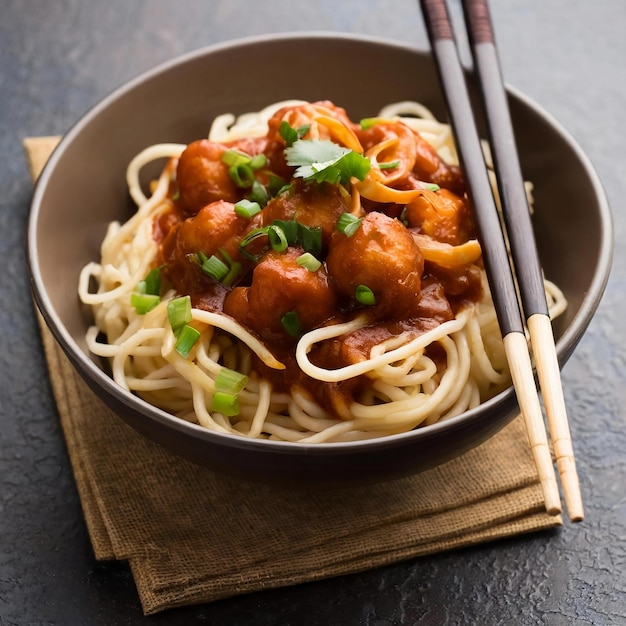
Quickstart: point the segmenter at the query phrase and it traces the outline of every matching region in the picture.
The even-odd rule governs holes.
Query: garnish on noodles
[[[237,118],[228,114],[215,119],[208,137],[187,145],[161,144],[148,147],[128,165],[127,180],[138,211],[125,223],[111,223],[102,244],[100,261],[85,266],[79,281],[79,297],[93,308],[94,324],[86,336],[90,351],[109,360],[114,381],[171,414],[220,433],[312,443],[354,440],[395,434],[448,419],[480,404],[510,384],[503,348],[450,130],[416,102],[391,105],[374,117],[355,122],[333,102],[288,101]],[[150,161],[166,158],[166,165],[146,196],[140,184],[140,169]],[[545,281],[552,316],[560,314],[567,304],[557,286]]]

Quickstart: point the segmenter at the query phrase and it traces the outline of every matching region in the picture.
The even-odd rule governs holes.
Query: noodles
[[[163,144],[147,147],[127,168],[128,191],[139,209],[125,224],[111,223],[102,243],[100,260],[84,266],[78,285],[79,299],[93,308],[94,324],[85,335],[89,351],[108,360],[115,383],[169,413],[218,433],[310,443],[359,440],[395,434],[448,419],[474,407],[510,384],[504,351],[457,165],[451,130],[417,102],[395,103],[359,125],[332,103],[278,102],[254,114],[218,116],[207,139],[189,145]],[[144,165],[159,159],[168,160],[159,178],[145,191],[140,175]],[[567,305],[555,284],[545,281],[551,317],[560,315]]]

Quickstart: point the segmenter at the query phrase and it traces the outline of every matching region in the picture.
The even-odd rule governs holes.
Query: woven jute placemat
[[[128,560],[133,573],[145,615],[184,605],[202,603],[239,594],[290,585],[370,569],[398,561],[561,525],[561,516],[548,516],[521,417],[513,422],[481,446],[452,461],[419,475],[381,484],[322,491],[270,486],[222,476],[180,459],[137,434],[106,407],[83,382],[41,320],[43,344],[53,390],[95,557],[100,560]],[[59,138],[27,138],[24,143],[33,179],[38,175]]]

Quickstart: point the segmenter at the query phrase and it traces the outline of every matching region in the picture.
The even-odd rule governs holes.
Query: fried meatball
[[[238,244],[250,224],[249,220],[236,216],[232,202],[218,201],[205,206],[195,215],[184,220],[174,229],[170,231],[163,241],[161,248],[162,262],[166,265],[165,270],[167,276],[182,294],[193,291],[199,275],[199,265],[194,260],[195,255],[200,252],[209,257],[223,250],[235,261],[241,261]]]
[[[379,212],[371,212],[363,220],[357,231],[350,237],[338,232],[333,237],[327,259],[327,269],[340,290],[345,296],[354,297],[357,286],[364,285],[374,292],[376,303],[372,309],[378,317],[397,318],[408,315],[414,310],[419,299],[423,269],[423,257],[411,234],[402,223]]]
[[[290,247],[283,253],[271,251],[264,256],[253,271],[251,285],[247,287],[237,287],[228,295],[224,304],[224,311],[255,332],[262,338],[269,338],[285,334],[281,319],[287,313],[295,311],[303,331],[314,328],[335,314],[337,298],[329,283],[328,277],[323,265],[316,271],[311,271],[299,265],[296,260],[302,253],[302,249]]]
[[[188,215],[194,215],[208,204],[220,200],[235,202],[241,198],[240,193],[229,174],[228,167],[222,160],[222,156],[228,148],[224,145],[206,140],[199,140],[192,143],[185,149],[180,158],[177,167],[177,182],[180,196],[179,203],[184,212]]]

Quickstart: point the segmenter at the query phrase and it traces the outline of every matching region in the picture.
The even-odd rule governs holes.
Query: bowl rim
[[[35,183],[30,207],[26,237],[26,254],[32,294],[45,323],[73,365],[88,383],[101,388],[120,403],[131,409],[140,411],[144,417],[211,442],[239,449],[291,452],[297,450],[305,454],[321,454],[349,452],[366,449],[392,447],[404,442],[444,433],[460,423],[469,424],[485,411],[496,405],[513,399],[514,391],[511,386],[475,408],[447,420],[402,433],[358,441],[323,443],[303,443],[250,438],[234,434],[214,432],[194,423],[187,422],[154,406],[118,386],[108,374],[96,365],[78,345],[67,330],[52,305],[39,270],[39,256],[36,243],[40,209],[47,185],[54,175],[55,167],[66,149],[88,124],[113,102],[161,74],[205,56],[232,49],[263,44],[312,40],[335,40],[393,48],[420,56],[432,56],[430,51],[410,44],[369,35],[320,31],[299,31],[243,37],[201,47],[168,60],[140,73],[111,91],[81,115],[60,140]],[[557,351],[560,360],[566,360],[598,307],[608,281],[613,257],[613,222],[606,193],[593,164],[573,137],[554,117],[529,97],[507,84],[507,93],[549,124],[574,154],[586,172],[597,200],[600,218],[600,252],[591,284],[584,295],[580,306],[567,329],[557,341]]]

